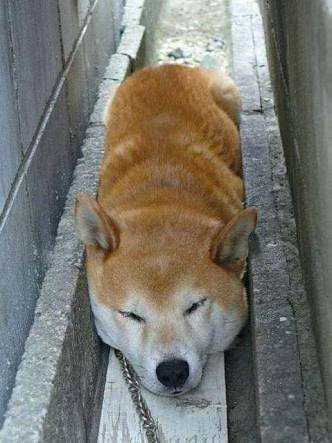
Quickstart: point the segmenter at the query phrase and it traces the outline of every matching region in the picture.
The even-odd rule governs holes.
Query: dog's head
[[[240,211],[226,226],[216,220],[193,213],[146,210],[128,210],[125,217],[110,217],[96,201],[81,193],[76,203],[76,224],[80,237],[87,247],[87,269],[91,303],[98,333],[104,342],[122,351],[139,375],[146,388],[159,395],[175,395],[188,391],[199,384],[208,354],[226,349],[238,334],[247,317],[246,293],[242,281],[248,249],[248,238],[256,224],[256,210],[251,208]]]

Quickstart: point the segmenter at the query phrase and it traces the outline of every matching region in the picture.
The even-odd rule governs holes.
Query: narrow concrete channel
[[[257,3],[253,0],[127,0],[123,20],[123,32],[117,52],[111,59],[103,79],[82,147],[83,156],[78,163],[60,224],[51,266],[47,273],[36,309],[34,323],[29,336],[0,438],[3,443],[23,442],[32,443],[67,441],[117,442],[146,441],[144,432],[131,439],[127,428],[119,440],[110,437],[108,425],[112,409],[119,413],[121,405],[124,416],[116,415],[117,423],[128,422],[131,428],[140,424],[119,367],[111,350],[107,376],[106,371],[108,351],[96,337],[88,302],[83,248],[76,238],[72,218],[72,210],[76,193],[81,191],[96,194],[99,168],[103,153],[104,128],[102,115],[106,102],[129,73],[149,63],[180,63],[226,69],[240,86],[243,100],[241,139],[247,204],[259,207],[260,221],[252,245],[247,277],[250,319],[234,347],[221,356],[213,358],[207,368],[211,397],[217,407],[209,409],[210,403],[199,398],[173,406],[166,405],[165,423],[183,428],[183,438],[164,441],[189,442],[183,423],[176,418],[177,411],[195,406],[191,424],[203,423],[203,430],[210,426],[211,432],[205,439],[199,434],[191,441],[222,442],[328,442],[323,396],[308,308],[300,269],[290,194],[274,106],[266,57],[262,24]],[[151,397],[150,407],[153,414],[158,413],[157,397]],[[122,382],[124,387],[117,398],[112,389]]]
[[[265,51],[263,28],[258,5],[255,0],[168,0],[162,3],[158,15],[147,32],[148,40],[144,63],[179,63],[224,69],[230,73],[240,86],[243,99],[241,133],[244,177],[247,190],[247,203],[258,207],[261,214],[261,223],[252,245],[253,252],[248,274],[248,288],[251,318],[234,347],[225,353],[225,370],[219,375],[225,378],[225,384],[218,385],[218,390],[225,390],[227,409],[227,433],[221,432],[217,436],[212,429],[210,438],[200,434],[204,441],[241,442],[328,441],[326,430],[326,419],[320,377],[310,323],[310,317],[301,275],[296,242],[296,234],[287,177],[273,101]],[[116,366],[111,358],[108,380],[113,385]],[[112,388],[104,395],[108,412],[112,407]],[[99,436],[99,443],[109,440],[104,438],[110,428],[102,422],[101,427],[106,434]],[[153,406],[152,411],[156,413],[169,414],[169,410]],[[175,441],[189,441],[185,436]],[[157,403],[150,397],[150,405]],[[168,421],[170,427],[177,421]]]
[[[232,46],[229,2],[225,0],[166,0],[162,5],[151,31],[148,51],[145,55],[144,64],[165,63],[178,63],[227,70],[231,75],[232,67]],[[212,429],[205,434],[207,428],[201,425],[201,435],[195,434],[197,438],[207,438],[207,441],[256,442],[258,438],[256,430],[255,401],[250,325],[247,325],[234,347],[230,350],[207,371],[212,370],[218,374],[219,380],[213,380],[217,392],[216,399],[221,405],[223,397],[227,408],[227,432],[216,435]],[[103,410],[98,441],[102,443],[116,439],[121,441],[127,438],[131,441],[141,441],[144,435],[137,422],[131,418],[130,422],[137,435],[133,435],[128,425],[128,417],[136,413],[131,403],[126,386],[116,388],[115,386],[121,376],[118,362],[111,356],[107,378]],[[163,401],[158,403],[148,392],[142,392],[156,418],[163,426],[174,428],[173,432],[169,430],[170,439],[181,434],[186,441],[185,434],[191,435],[186,425],[186,415],[179,410],[177,405],[165,405]],[[193,419],[206,421],[207,427],[213,426],[213,420],[207,416],[213,414],[212,410],[203,415],[201,411],[195,416],[194,411],[188,421],[189,426]],[[177,408],[177,415],[182,419],[183,434],[175,432],[177,420],[172,413],[173,407]],[[124,416],[122,426],[116,418],[119,412]],[[161,414],[169,416],[165,421]],[[196,394],[204,395],[204,391]],[[165,442],[170,441],[166,437]]]

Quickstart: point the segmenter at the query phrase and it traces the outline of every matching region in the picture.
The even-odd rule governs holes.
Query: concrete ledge
[[[110,62],[103,76],[104,79],[114,80],[116,81],[120,81],[128,75],[130,71],[130,62],[129,57],[126,56],[121,54],[114,54],[111,58]]]
[[[9,405],[4,425],[0,435],[0,441],[5,442],[70,441],[86,441],[92,424],[91,411],[93,407],[96,387],[98,379],[106,369],[103,349],[95,333],[91,318],[85,277],[82,273],[83,263],[83,248],[75,234],[72,216],[72,210],[76,193],[82,191],[92,194],[96,193],[99,169],[103,154],[103,139],[104,133],[102,119],[94,112],[95,117],[88,128],[82,148],[83,157],[79,161],[74,173],[74,179],[68,195],[64,213],[59,224],[57,238],[51,265],[46,275],[36,309],[34,323],[26,343],[24,355],[16,379],[16,384]],[[129,73],[127,69],[121,69],[111,57],[111,64],[114,68],[114,76],[110,68],[107,74],[118,79],[103,82],[95,109],[99,109],[106,93],[105,89],[111,81],[114,87]]]
[[[75,169],[75,177],[68,196],[66,206],[58,228],[58,233],[51,266],[46,275],[35,312],[35,319],[25,346],[25,351],[16,378],[16,384],[9,405],[4,425],[0,435],[0,440],[4,442],[15,441],[35,442],[40,441],[49,441],[56,435],[66,434],[66,438],[77,435],[82,437],[88,431],[86,426],[82,426],[84,397],[90,396],[85,407],[91,408],[93,395],[86,381],[94,382],[97,375],[100,358],[100,347],[94,334],[89,314],[88,300],[82,290],[85,284],[83,279],[79,284],[83,254],[83,249],[76,238],[72,221],[72,210],[75,193],[82,190],[95,194],[98,177],[98,170],[102,155],[103,134],[101,129],[91,128],[88,132],[82,149],[84,157]],[[55,408],[61,393],[65,393],[61,407]],[[86,371],[83,377],[75,377],[75,373],[80,369]],[[52,433],[48,432],[52,422],[58,424]],[[75,395],[84,396],[73,401]]]
[[[290,441],[295,442],[318,441],[328,441],[326,430],[326,414],[315,346],[312,333],[308,302],[303,284],[296,240],[296,229],[293,214],[287,174],[274,107],[265,50],[262,24],[257,4],[246,0],[231,0],[231,10],[234,78],[241,87],[244,104],[241,126],[242,153],[247,205],[259,207],[259,221],[255,237],[252,243],[252,252],[249,267],[249,284],[256,395],[256,409],[259,440],[266,443]]]
[[[132,70],[136,69],[143,66],[143,53],[144,55],[143,46],[143,40],[145,31],[145,27],[140,25],[133,25],[125,27],[117,52],[121,54],[129,56],[132,66]]]
[[[140,24],[142,24],[142,19],[143,9],[145,1],[143,0],[131,0],[131,1],[127,3],[124,7],[124,11],[122,23],[122,29]]]

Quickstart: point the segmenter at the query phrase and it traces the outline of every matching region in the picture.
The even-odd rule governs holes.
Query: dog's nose
[[[187,379],[189,375],[189,366],[187,362],[183,360],[177,359],[172,360],[168,360],[161,363],[157,366],[156,370],[157,378],[164,386],[169,387],[176,388],[184,384]]]

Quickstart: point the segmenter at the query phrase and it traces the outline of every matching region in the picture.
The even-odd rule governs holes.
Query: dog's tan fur
[[[102,166],[97,202],[84,195],[79,196],[76,212],[78,230],[87,247],[87,264],[89,284],[96,296],[97,302],[114,310],[122,310],[130,292],[134,289],[162,315],[179,301],[173,295],[179,287],[194,287],[206,291],[210,299],[224,309],[235,310],[245,319],[247,309],[241,281],[247,253],[247,239],[255,224],[257,212],[253,209],[242,210],[243,188],[237,123],[240,101],[238,89],[225,74],[177,65],[163,65],[144,69],[130,76],[119,88],[106,113],[105,155]],[[159,343],[172,342],[173,332],[164,324]]]

